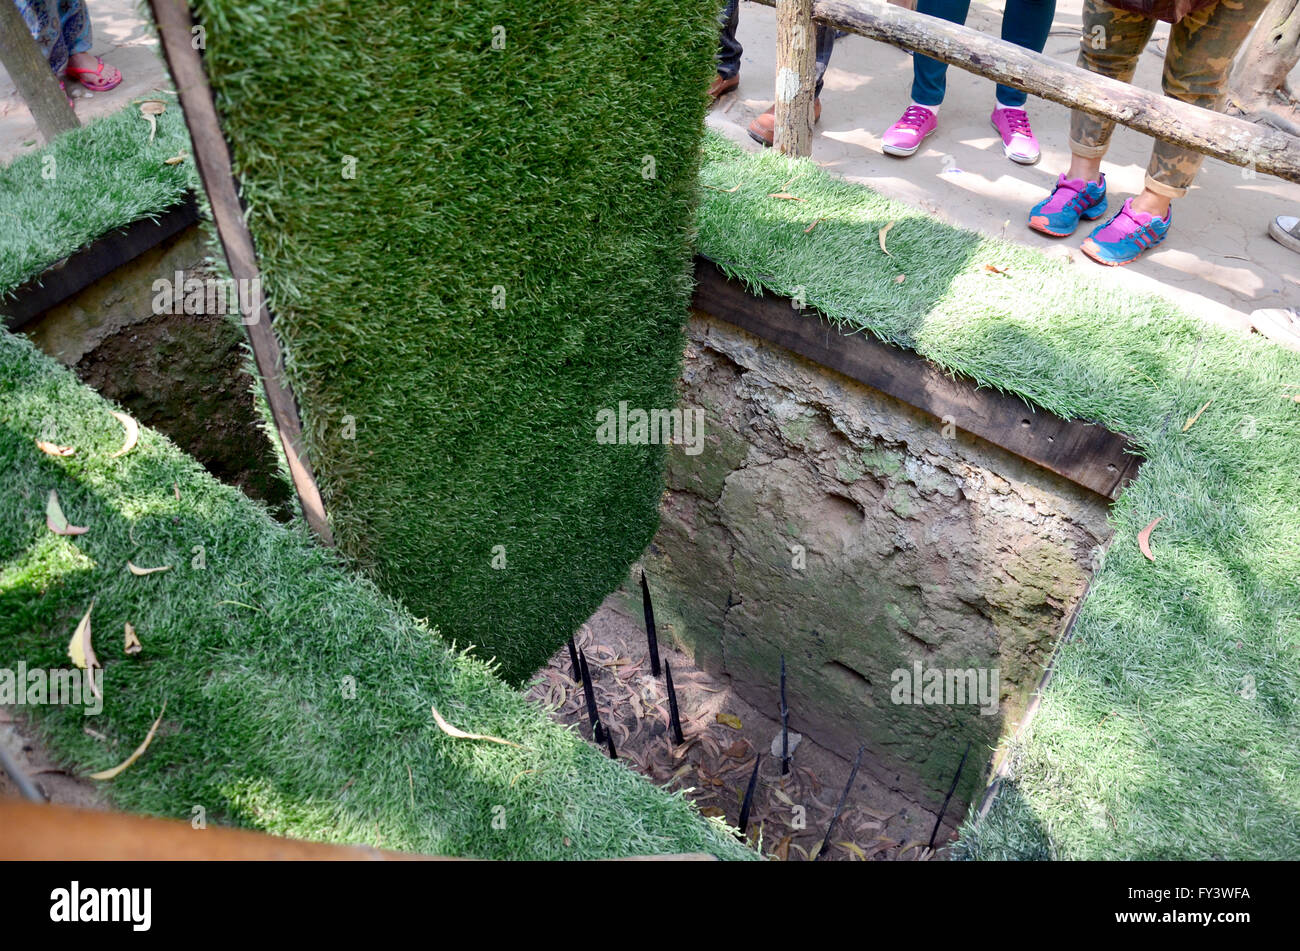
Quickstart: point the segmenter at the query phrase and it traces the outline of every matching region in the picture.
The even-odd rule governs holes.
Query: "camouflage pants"
[[[1187,15],[1172,27],[1161,83],[1167,97],[1211,109],[1220,108],[1234,57],[1266,5],[1260,0],[1223,0]],[[1124,82],[1132,81],[1139,56],[1151,37],[1157,21],[1113,7],[1102,0],[1085,0],[1078,66]],[[1181,198],[1191,185],[1203,160],[1203,155],[1157,139],[1147,171],[1146,188],[1168,198]],[[1071,116],[1070,147],[1073,154],[1086,158],[1101,158],[1105,153],[1115,123],[1075,110]]]

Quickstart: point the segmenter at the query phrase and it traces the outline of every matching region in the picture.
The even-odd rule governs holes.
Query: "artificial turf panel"
[[[346,0],[199,0],[195,11],[206,30],[205,62],[238,176],[312,459],[339,549],[418,616],[434,618],[447,637],[499,661],[504,678],[519,683],[541,665],[622,579],[657,527],[663,456],[661,445],[599,445],[595,425],[600,409],[673,407],[690,287],[690,231],[707,83],[717,40],[717,0],[489,0],[415,5],[384,0],[359,8]]]
[[[967,822],[958,852],[973,858],[1160,859],[1300,858],[1300,402],[1300,357],[1271,344],[1201,323],[1161,297],[1139,295],[1107,285],[1105,271],[960,230],[855,184],[835,180],[810,162],[746,152],[710,135],[702,178],[699,248],[749,285],[803,298],[833,321],[913,348],[944,368],[1019,395],[1064,417],[1092,420],[1133,437],[1146,458],[1138,476],[1113,507],[1114,541],[1091,587],[1030,732],[1011,749],[1012,779],[982,823]],[[1139,553],[1135,536],[1157,516],[1153,564]],[[886,255],[878,232],[892,220]],[[782,189],[805,201],[770,198]],[[1194,425],[1186,422],[1212,399]]]
[[[0,169],[0,313],[9,294],[45,269],[104,235],[140,219],[155,216],[181,202],[197,180],[191,160],[168,166],[164,160],[191,150],[185,124],[172,96],[161,94],[168,108],[157,120],[157,135],[149,142],[150,126],[134,105],[65,134],[38,151],[26,153]]]
[[[717,823],[703,820],[681,796],[667,794],[606,757],[500,681],[481,659],[450,648],[428,627],[310,541],[301,521],[286,528],[234,488],[222,484],[161,436],[145,429],[136,448],[114,459],[124,434],[108,403],[21,337],[0,333],[0,668],[67,668],[67,645],[78,621],[91,603],[94,646],[105,669],[103,714],[87,717],[80,706],[27,706],[58,760],[80,774],[115,766],[141,741],[166,702],[165,720],[144,757],[103,787],[114,804],[129,810],[193,821],[200,806],[207,821],[243,825],[294,837],[483,858],[579,858],[698,851],[730,858],[757,858]],[[55,489],[70,520],[90,531],[77,537],[57,536],[44,525],[48,490]],[[500,736],[528,749],[448,737],[435,728],[431,705],[457,728]],[[122,630],[129,621],[137,630],[144,652],[126,657]],[[76,455],[55,458],[37,449],[37,438],[72,446]],[[126,571],[126,561],[170,570],[140,578]]]

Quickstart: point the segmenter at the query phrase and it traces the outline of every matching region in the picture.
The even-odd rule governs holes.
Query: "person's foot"
[[[766,111],[755,118],[749,126],[747,131],[751,138],[767,147],[772,147],[774,143],[775,117],[775,104]],[[822,110],[820,98],[815,98],[814,103],[814,123],[819,121]]]
[[[1293,351],[1300,352],[1300,311],[1293,307],[1291,308],[1265,309],[1253,311],[1250,316],[1252,328],[1274,342]]]
[[[715,102],[722,96],[736,89],[739,83],[739,76],[738,73],[729,77],[718,74],[708,88],[708,95],[711,102]]]
[[[1081,246],[1081,250],[1096,262],[1109,266],[1123,265],[1135,260],[1147,250],[1159,244],[1165,239],[1172,220],[1172,208],[1161,218],[1133,209],[1131,198],[1126,200],[1120,212],[1094,230]]]
[[[1095,182],[1086,182],[1082,180],[1069,180],[1061,173],[1052,195],[1035,205],[1030,213],[1028,223],[1032,229],[1053,237],[1063,237],[1071,235],[1076,229],[1081,218],[1092,220],[1102,217],[1107,209],[1106,187],[1104,174]]]
[[[111,90],[122,82],[122,74],[117,68],[105,63],[100,57],[87,53],[78,53],[70,56],[65,71],[66,76],[81,83],[86,89],[97,92]]]
[[[1292,216],[1276,216],[1270,224],[1268,230],[1269,235],[1281,244],[1294,252],[1300,253],[1300,218]]]
[[[1004,107],[1000,106],[994,109],[990,117],[991,123],[1002,139],[1005,155],[1014,162],[1026,165],[1033,165],[1039,161],[1041,154],[1039,145],[1032,131],[1026,111],[1022,108]]]
[[[882,151],[887,154],[900,157],[911,156],[919,149],[924,139],[934,132],[937,127],[937,114],[934,110],[912,103],[895,123],[888,128],[882,137]]]

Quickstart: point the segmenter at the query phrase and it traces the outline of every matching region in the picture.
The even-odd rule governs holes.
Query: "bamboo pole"
[[[796,157],[808,157],[811,153],[814,118],[815,52],[814,28],[812,22],[812,0],[776,0],[777,21],[776,40],[776,94],[774,124],[774,146],[780,153]]]
[[[1176,100],[1051,59],[980,32],[877,0],[813,0],[813,18],[830,26],[914,51],[1049,100],[1114,121],[1154,137],[1228,162],[1300,183],[1300,138]],[[773,7],[777,0],[754,0]]]
[[[0,4],[0,60],[32,114],[44,139],[48,142],[62,132],[79,127],[79,122],[47,60],[41,53],[15,4],[8,0]]]

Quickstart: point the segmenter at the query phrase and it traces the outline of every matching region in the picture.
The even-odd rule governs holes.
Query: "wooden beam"
[[[1294,182],[1300,182],[1300,138],[1269,129],[1224,114],[1185,103],[1053,59],[977,31],[876,0],[814,0],[813,19],[850,32],[912,50],[1042,98],[1116,122],[1152,136],[1239,166],[1245,166]],[[777,0],[754,0],[772,7]]]
[[[196,198],[188,193],[184,199],[155,218],[143,218],[103,236],[47,268],[12,292],[0,305],[6,329],[16,332],[43,313],[85,289],[96,281],[195,224],[199,218]]]
[[[1128,438],[1090,422],[1063,419],[1031,406],[1018,396],[978,387],[973,381],[953,376],[920,355],[885,344],[864,333],[846,334],[814,310],[796,311],[787,297],[750,294],[741,283],[729,280],[713,262],[697,256],[694,307],[705,314],[727,322],[936,417],[1089,490],[1112,500],[1135,478],[1141,462]]]
[[[149,0],[168,68],[176,86],[194,149],[195,158],[232,277],[261,287],[259,267],[234,176],[228,146],[221,130],[199,51],[192,44],[193,21],[186,0]],[[298,408],[285,374],[281,347],[271,325],[271,313],[260,297],[255,314],[243,316],[254,357],[302,509],[309,526],[323,544],[332,546],[334,542],[319,489],[306,454]]]
[[[8,1],[0,5],[0,60],[32,114],[44,139],[49,142],[62,132],[79,127],[80,123],[48,61],[41,53],[26,24],[14,3]]]
[[[814,118],[815,60],[815,36],[812,21],[812,0],[777,0],[776,59],[774,134],[774,146],[779,153],[796,157],[807,157],[811,155]]]

